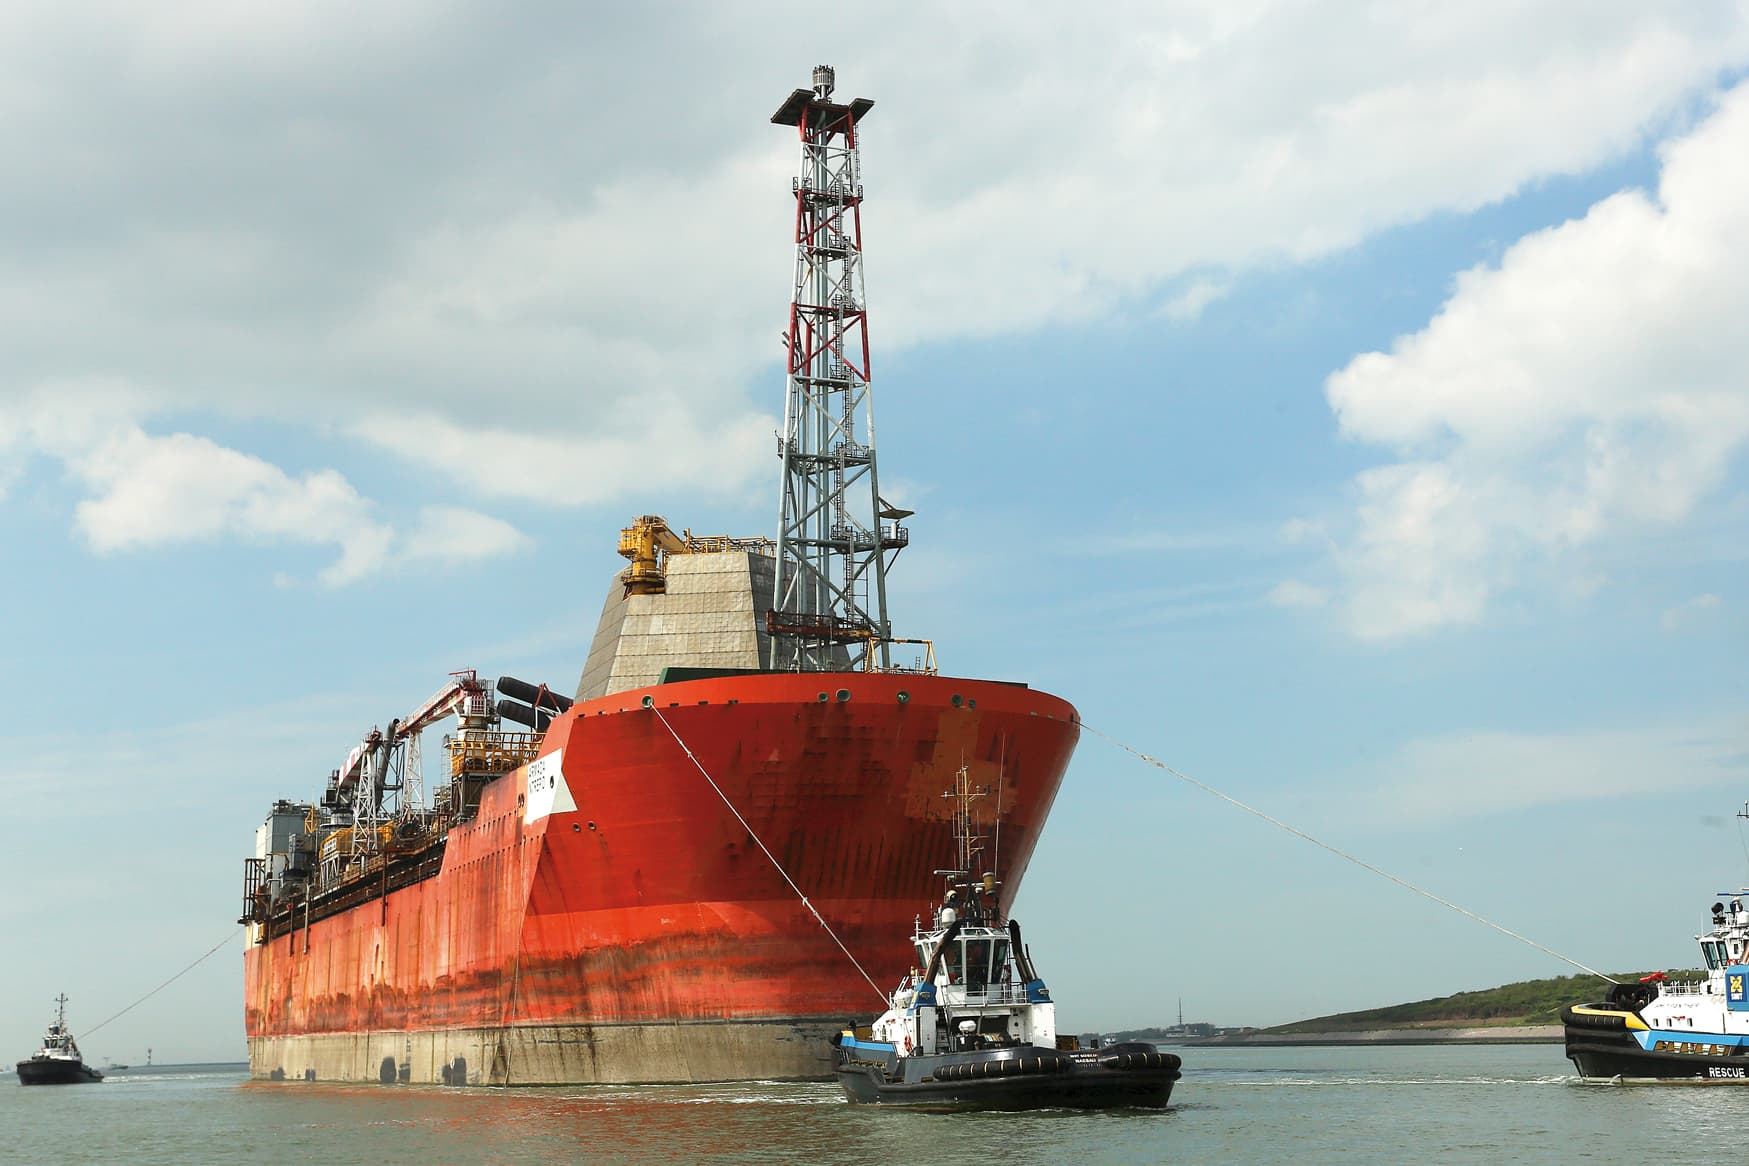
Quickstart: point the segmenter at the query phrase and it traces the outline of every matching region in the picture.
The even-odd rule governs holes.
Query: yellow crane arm
[[[645,515],[635,519],[631,526],[621,529],[618,553],[631,561],[631,565],[621,576],[628,595],[662,593],[665,589],[664,567],[666,555],[688,553],[691,549],[686,539],[674,533],[661,516]]]
[[[727,536],[693,536],[689,529],[676,534],[661,515],[645,515],[635,519],[632,524],[621,530],[618,553],[632,562],[621,576],[627,594],[659,594],[665,592],[665,565],[668,555],[741,551],[771,554],[774,544],[766,538],[738,538]]]

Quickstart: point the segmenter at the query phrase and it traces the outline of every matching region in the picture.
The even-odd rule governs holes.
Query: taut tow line
[[[1081,728],[1097,736],[1146,763],[1200,790],[1369,872],[1582,971],[1613,984],[1620,982],[1602,972],[1411,882],[1376,866],[1217,789],[1081,721]]]
[[[661,709],[652,704],[648,705],[728,809],[766,856],[780,875],[837,946],[875,992],[885,1007],[889,1002],[887,995],[883,992],[763,841],[663,714]]]
[[[86,1038],[140,1005],[205,961],[235,939],[241,931],[233,931],[208,951],[130,1004],[84,1032]]]

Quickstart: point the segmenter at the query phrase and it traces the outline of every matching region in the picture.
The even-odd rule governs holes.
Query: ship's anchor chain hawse
[[[1388,872],[1168,765],[1158,759],[1083,722],[1079,726],[1085,731],[1090,732],[1140,760],[1200,790],[1369,872],[1582,971],[1613,984],[1620,982],[1602,972],[1394,874]]]
[[[674,728],[659,709],[646,698],[646,707],[650,708],[725,805],[769,860],[780,875],[837,946],[873,989],[885,1007],[889,999],[801,889]]]

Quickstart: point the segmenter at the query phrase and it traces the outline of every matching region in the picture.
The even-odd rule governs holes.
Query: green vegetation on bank
[[[1470,1027],[1559,1024],[1559,1012],[1564,1005],[1597,1001],[1605,996],[1608,986],[1591,976],[1577,975],[1512,983],[1486,990],[1468,992],[1376,1009],[1323,1016],[1263,1030],[1268,1033],[1293,1034],[1360,1031],[1378,1029],[1428,1027]],[[1671,971],[1671,980],[1691,980],[1705,977],[1700,971]],[[1615,974],[1615,980],[1636,982],[1642,973]]]
[[[1220,1031],[1293,1036],[1308,1034],[1358,1032],[1388,1029],[1534,1026],[1559,1024],[1559,1010],[1568,1004],[1603,1001],[1610,986],[1590,975],[1577,975],[1511,983],[1487,990],[1467,992],[1376,1009],[1323,1016],[1265,1029],[1224,1029]],[[1173,1028],[1150,1027],[1105,1034],[1108,1039],[1158,1041],[1183,1035]],[[1666,973],[1671,981],[1688,982],[1705,979],[1706,973],[1699,970],[1672,970]],[[1636,983],[1645,972],[1615,973],[1613,978],[1624,983]]]

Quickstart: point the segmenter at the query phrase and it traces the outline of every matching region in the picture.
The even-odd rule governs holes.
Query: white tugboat
[[[850,1101],[892,1105],[1007,1109],[1139,1107],[1164,1107],[1180,1074],[1180,1058],[1140,1042],[1082,1050],[1072,1037],[1058,1037],[1051,995],[1034,967],[1016,921],[999,918],[994,874],[973,875],[984,851],[971,808],[976,798],[963,767],[957,778],[954,830],[959,849],[957,869],[937,872],[948,880],[943,902],[926,928],[920,919],[911,940],[917,964],[890,997],[891,1007],[869,1026],[844,1031],[834,1038],[836,1075]]]
[[[85,1083],[102,1081],[102,1073],[85,1064],[72,1034],[65,1024],[66,995],[62,994],[57,999],[58,1011],[56,1020],[49,1026],[40,1050],[30,1058],[17,1062],[16,1069],[21,1085]]]
[[[1586,1080],[1682,1082],[1749,1083],[1749,912],[1743,904],[1749,890],[1721,894],[1711,908],[1711,930],[1697,937],[1708,973],[1703,981],[1673,982],[1659,971],[1635,983],[1616,984],[1602,1003],[1570,1006],[1562,1010],[1567,1054]]]

